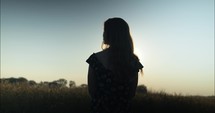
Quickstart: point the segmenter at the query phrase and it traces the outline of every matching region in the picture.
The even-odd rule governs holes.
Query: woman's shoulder
[[[98,61],[102,63],[105,68],[108,68],[108,54],[109,54],[108,50],[102,50],[104,51],[100,51],[96,53],[95,52],[95,56],[98,60]]]
[[[134,69],[135,68],[137,70],[144,68],[144,67],[140,62],[139,58],[135,55],[133,55],[133,57],[131,61],[131,63]]]
[[[96,56],[99,57],[103,57],[108,56],[106,55],[110,52],[108,51],[110,50],[106,49],[95,53]]]
[[[100,52],[93,53],[88,57],[87,61],[91,59],[101,59],[106,56],[104,51],[98,51]]]
[[[91,54],[87,60],[86,61],[87,63],[92,64],[97,63],[101,64],[105,67],[107,67],[107,50],[102,50],[104,51],[101,51]]]

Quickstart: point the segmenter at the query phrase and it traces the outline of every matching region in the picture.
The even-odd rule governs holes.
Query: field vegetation
[[[48,87],[44,85],[30,85],[25,83],[21,84],[1,83],[0,95],[1,97],[1,104],[0,113],[89,113],[90,107],[90,98],[88,94],[87,85],[84,85],[72,87]],[[157,92],[153,91],[143,92],[145,91],[140,89],[145,87],[139,86],[135,97],[132,102],[132,106],[134,113],[215,113],[215,96],[187,96],[176,94],[168,94],[164,92]]]

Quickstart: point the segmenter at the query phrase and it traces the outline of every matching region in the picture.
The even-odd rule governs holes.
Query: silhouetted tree
[[[10,78],[8,78],[2,79],[3,83],[8,83],[13,84],[17,83],[17,79],[12,77]]]
[[[76,83],[73,81],[69,81],[69,87],[72,88],[76,87]]]
[[[18,83],[27,83],[29,81],[27,79],[23,77],[19,77],[17,80]]]
[[[28,82],[28,80],[27,79],[23,77],[16,78],[10,77],[12,78],[5,78],[1,79],[2,84],[3,83],[16,84],[27,84]]]
[[[49,88],[59,88],[63,86],[59,84],[55,81],[53,82],[48,83]]]
[[[38,84],[34,81],[32,80],[29,80],[28,83],[30,86],[34,86]]]
[[[48,87],[49,86],[49,82],[45,81],[43,83],[42,81],[37,85],[40,87]]]
[[[67,82],[68,81],[64,79],[60,79],[52,82],[56,82],[60,87],[66,87]]]
[[[80,87],[83,88],[87,88],[89,86],[86,84],[81,84]]]

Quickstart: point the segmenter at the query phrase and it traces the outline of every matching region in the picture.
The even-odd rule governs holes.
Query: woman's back
[[[142,66],[139,62],[134,59],[133,64],[133,70],[132,74],[127,77],[120,76],[122,77],[117,77],[117,76],[115,72],[113,72],[112,68],[107,59],[108,53],[108,51],[103,51],[105,52],[101,52],[94,54],[92,54],[87,61],[90,64],[91,68],[89,72],[92,72],[90,75],[90,73],[88,74],[88,78],[89,92],[92,99],[92,113],[98,112],[99,113],[130,113],[130,107],[131,100],[132,98],[135,94],[137,83],[138,75],[138,71],[136,71],[143,67]]]
[[[112,18],[107,20],[104,24],[103,43],[106,47],[102,52],[94,53],[87,59],[87,63],[89,63],[88,78],[88,85],[89,93],[91,97],[91,109],[92,107],[91,113],[130,113],[131,101],[135,94],[137,85],[138,75],[138,71],[142,69],[143,67],[138,58],[133,52],[133,43],[132,39],[130,35],[129,28],[128,24],[121,18]]]

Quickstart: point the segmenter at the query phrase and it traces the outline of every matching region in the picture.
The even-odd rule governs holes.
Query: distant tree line
[[[33,80],[27,80],[27,79],[23,77],[16,78],[10,77],[12,78],[0,78],[0,83],[3,84],[12,84],[17,85],[21,84],[22,85],[26,85],[34,87],[41,87],[56,88],[63,88],[67,87],[67,82],[68,83],[66,79],[60,78],[62,79],[55,80],[51,82],[46,81],[38,83],[37,83]],[[86,88],[89,86],[86,84],[81,84],[80,86],[76,86],[76,85],[75,81],[70,80],[69,82],[69,86],[68,87],[70,88],[74,88],[79,87]],[[136,90],[136,91],[140,93],[145,94],[147,93],[147,87],[144,85],[139,85]]]
[[[33,80],[27,80],[26,78],[22,77],[16,78],[13,77],[9,78],[0,78],[0,83],[5,84],[23,85],[34,86],[39,86],[53,88],[58,88],[67,87],[67,80],[62,78],[61,79],[55,80],[51,82],[46,81],[42,81],[39,83],[37,83]],[[69,86],[70,88],[74,88],[76,87],[76,83],[75,82],[71,80],[70,82],[69,80]],[[82,84],[82,85],[79,86],[81,87],[87,87],[87,85],[86,84]]]

